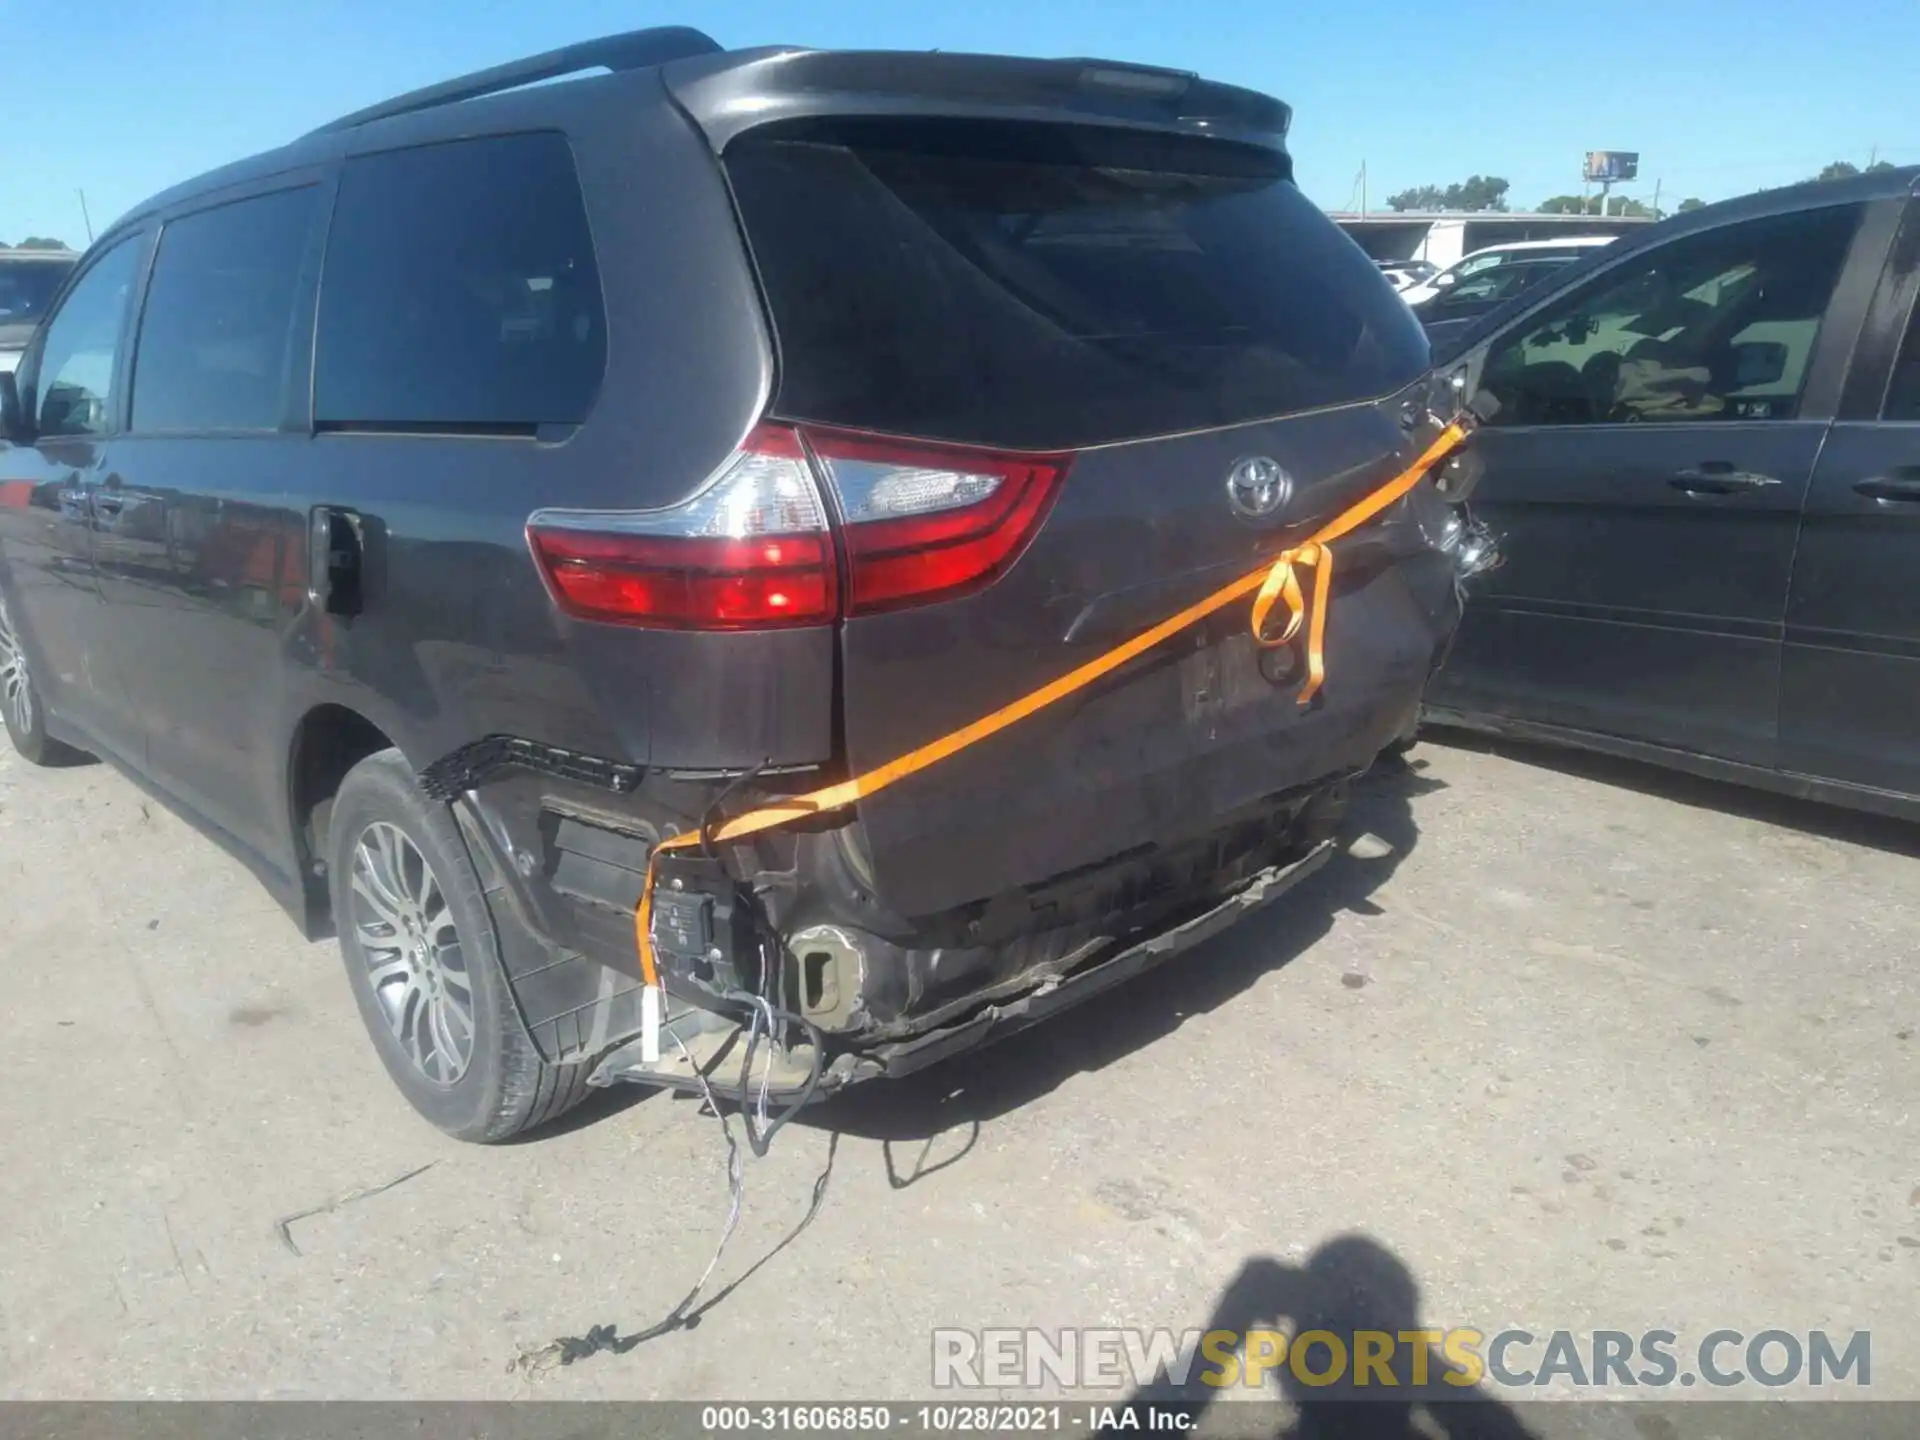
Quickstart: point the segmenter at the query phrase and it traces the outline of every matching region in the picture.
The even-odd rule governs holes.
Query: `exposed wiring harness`
[[[752,1116],[743,1109],[743,1123],[749,1144],[757,1158],[768,1154],[774,1135],[814,1099],[824,1072],[824,1041],[818,1029],[805,1018],[772,1003],[765,997],[735,990],[724,997],[753,1007],[741,1069],[743,1086],[751,1081],[753,1063],[763,1032],[770,1046],[774,1043],[781,1019],[806,1031],[812,1054],[808,1075],[797,1099],[768,1121],[768,1095],[772,1071],[771,1059],[761,1079],[756,1108],[761,1128],[756,1131]]]
[[[613,1325],[596,1325],[581,1336],[562,1337],[538,1348],[523,1350],[508,1368],[530,1376],[573,1364],[605,1351],[623,1355],[641,1344],[684,1327],[736,1231],[745,1201],[744,1159],[726,1113],[678,1031],[669,1031],[693,1073],[709,1109],[716,1115],[726,1141],[729,1210],[717,1243],[695,1284],[661,1321],[623,1337]]]
[[[741,1063],[741,1122],[749,1147],[757,1159],[766,1157],[776,1134],[815,1097],[824,1072],[824,1041],[814,1024],[761,995],[734,989],[722,998],[749,1008],[746,1043]],[[695,1316],[697,1305],[737,1229],[745,1201],[745,1162],[727,1113],[709,1079],[676,1029],[667,1030],[691,1071],[707,1108],[717,1117],[727,1145],[728,1213],[714,1250],[694,1285],[662,1320],[624,1337],[611,1325],[594,1326],[584,1336],[564,1337],[538,1349],[523,1352],[509,1368],[531,1374],[569,1365],[604,1351],[623,1355],[644,1342],[686,1327]],[[808,1076],[796,1100],[775,1114],[771,1109],[772,1053],[755,1090],[751,1090],[754,1061],[763,1037],[771,1047],[776,1042],[782,1020],[805,1031],[812,1050]],[[807,1220],[818,1210],[819,1186]],[[763,975],[778,971],[778,965],[763,967]]]
[[[777,1043],[782,1021],[805,1032],[812,1050],[808,1076],[796,1101],[769,1121],[768,1101],[772,1070],[771,1055],[752,1112],[743,1105],[742,1121],[750,1147],[757,1158],[765,1158],[775,1134],[815,1097],[823,1075],[825,1046],[820,1031],[802,1016],[784,1008],[784,971],[776,945],[762,948],[761,993],[753,994],[739,989],[722,992],[721,999],[748,1007],[750,1014],[741,1069],[743,1091],[751,1083],[754,1061],[763,1036],[770,1046]],[[769,765],[770,758],[731,779],[703,812],[699,831],[701,851],[718,862],[734,882],[746,890],[743,880],[733,872],[713,834],[723,817],[723,805],[732,795],[758,777]],[[707,1089],[705,1076],[699,1076],[703,1090]],[[775,993],[770,997],[764,992],[770,987]]]

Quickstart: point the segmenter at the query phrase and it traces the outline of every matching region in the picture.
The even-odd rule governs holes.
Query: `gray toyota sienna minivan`
[[[675,851],[650,923],[667,1012],[657,1059],[644,1038],[635,912],[654,847],[776,798],[867,771],[1043,685],[1267,561],[1407,468],[1433,436],[1426,341],[1377,268],[1292,183],[1284,103],[1178,72],[1106,61],[722,47],[675,28],[596,40],[397,98],[158,196],[123,217],[84,257],[0,393],[0,712],[29,761],[104,756],[246,862],[313,939],[336,933],[374,1046],[409,1101],[452,1135],[494,1141],[553,1118],[597,1084],[623,1077],[801,1100],[996,1038],[1183,949],[1280,892],[1324,859],[1350,780],[1409,727],[1458,616],[1447,501],[1429,479],[1342,542],[1327,620],[1325,684],[1303,704],[1303,645],[1261,646],[1234,605],[1018,725],[856,805],[743,840]]]

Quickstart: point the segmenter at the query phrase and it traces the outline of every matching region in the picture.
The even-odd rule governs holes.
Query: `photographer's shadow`
[[[1284,1329],[1291,1333],[1286,1352],[1269,1370],[1294,1410],[1293,1423],[1277,1432],[1276,1440],[1524,1440],[1535,1439],[1509,1406],[1485,1393],[1468,1367],[1475,1363],[1467,1352],[1453,1358],[1422,1336],[1403,1338],[1421,1330],[1418,1286],[1408,1267],[1389,1249],[1364,1235],[1346,1235],[1327,1242],[1297,1266],[1264,1255],[1247,1261],[1223,1293],[1204,1331],[1230,1331],[1243,1347],[1249,1331]],[[1164,1371],[1127,1403],[1178,1408],[1192,1416],[1193,1428],[1223,1390],[1202,1378],[1218,1370],[1198,1359],[1181,1384],[1169,1380]],[[1379,1335],[1373,1364],[1361,1373],[1356,1336]],[[1317,1337],[1296,1360],[1291,1347],[1316,1330],[1335,1339],[1339,1352]]]

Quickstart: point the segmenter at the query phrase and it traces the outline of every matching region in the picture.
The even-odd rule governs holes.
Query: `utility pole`
[[[1653,218],[1656,222],[1662,217],[1659,206],[1662,184],[1661,179],[1656,179],[1656,185],[1653,200]]]
[[[1360,173],[1360,186],[1361,198],[1360,211],[1364,218],[1368,212],[1367,163],[1363,157]]]
[[[93,233],[88,210],[83,189],[76,191],[82,211],[88,246],[93,243]]]

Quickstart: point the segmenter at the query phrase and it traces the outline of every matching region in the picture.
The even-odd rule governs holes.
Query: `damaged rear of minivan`
[[[739,445],[681,505],[618,519],[536,514],[529,532],[558,606],[586,622],[722,632],[831,629],[817,682],[829,687],[835,752],[828,766],[790,769],[741,753],[737,772],[705,778],[704,833],[768,798],[871,772],[1049,683],[1268,561],[1404,470],[1430,438],[1426,341],[1377,269],[1293,184],[1279,101],[1169,72],[1093,62],[782,52],[669,67],[670,92],[718,156],[776,360],[771,391]],[[867,1076],[899,1074],[1024,1025],[1186,948],[1284,891],[1326,858],[1350,782],[1410,725],[1458,616],[1444,502],[1427,482],[1340,545],[1324,686],[1304,705],[1305,644],[1257,645],[1242,605],[1225,609],[1083,690],[851,807],[743,840],[662,854],[649,930],[667,998],[666,1043],[619,1046],[594,1076],[690,1084],[696,1065],[720,1088],[809,1096]]]
[[[597,1084],[636,1080],[793,1104],[995,1039],[1181,952],[1293,887],[1327,858],[1352,779],[1407,733],[1459,617],[1471,466],[1417,324],[1375,265],[1293,185],[1283,102],[1178,72],[1095,60],[723,48],[699,31],[665,27],[590,40],[394,97],[135,206],[80,264],[1,398],[0,619],[11,743],[39,764],[85,749],[113,762],[251,867],[312,940],[334,935],[374,1050],[414,1108],[450,1135],[495,1142],[557,1117]],[[84,353],[130,381],[93,395],[61,368],[82,331],[120,339]],[[209,348],[198,316],[234,331]]]

